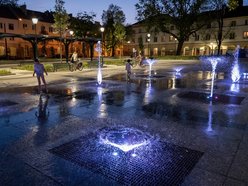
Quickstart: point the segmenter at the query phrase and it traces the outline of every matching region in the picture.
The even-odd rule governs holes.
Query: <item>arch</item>
[[[161,50],[161,56],[165,56],[166,52],[166,48],[164,47],[162,47]]]

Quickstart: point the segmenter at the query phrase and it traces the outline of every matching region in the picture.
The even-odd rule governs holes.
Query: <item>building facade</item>
[[[48,38],[59,37],[59,33],[54,32],[53,24],[54,22],[53,14],[48,11],[44,12],[40,12],[27,9],[25,5],[18,7],[6,6],[0,6],[0,37],[0,55],[0,59],[30,59],[34,57],[33,48],[32,44],[28,38],[29,35],[31,39],[32,38],[36,37],[39,38]],[[64,57],[65,55],[65,46],[57,39],[44,39],[42,40],[35,40],[39,42],[37,42],[38,57],[59,57],[61,52]],[[69,55],[73,53],[76,50],[81,57],[82,53],[82,41],[75,41],[69,45]],[[72,36],[70,30],[68,30],[63,33],[62,38],[63,40],[68,38],[72,39]],[[32,18],[37,18],[37,23],[33,22]],[[12,33],[13,37],[9,37]],[[8,35],[8,37],[5,36]]]
[[[158,56],[175,55],[177,48],[177,40],[173,36],[166,33],[158,32],[159,33],[151,32],[147,33],[144,25],[140,22],[132,25],[133,35],[132,39],[124,44],[124,55],[137,55],[139,52],[146,56]],[[225,55],[226,54],[230,53],[239,45],[242,50],[246,52],[245,57],[247,57],[248,51],[248,6],[242,6],[236,10],[225,15],[224,20],[224,32],[222,33],[226,35],[222,42],[221,49],[221,54]],[[215,23],[213,22],[195,33],[195,34],[189,37],[187,41],[185,41],[180,55],[189,56],[207,55],[216,54],[217,50],[217,44],[215,35],[217,27]],[[140,50],[139,44],[141,40],[144,48]],[[171,24],[170,28],[172,32],[175,28]]]

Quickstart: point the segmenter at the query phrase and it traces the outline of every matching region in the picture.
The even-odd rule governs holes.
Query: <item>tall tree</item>
[[[53,14],[54,18],[54,22],[53,26],[56,32],[57,31],[59,33],[60,39],[60,59],[62,63],[62,47],[61,43],[62,41],[62,37],[65,32],[67,29],[69,25],[69,18],[70,18],[66,11],[64,7],[64,1],[62,0],[55,0],[55,13]]]
[[[107,51],[110,51],[113,57],[114,55],[115,57],[115,49],[118,44],[124,39],[124,35],[126,35],[122,33],[125,32],[124,22],[126,20],[124,12],[122,11],[120,7],[115,5],[111,4],[107,10],[108,11],[103,11],[102,17],[102,21],[105,28],[105,40]]]
[[[210,17],[213,17],[212,24],[213,29],[210,29],[212,35],[213,34],[214,36],[216,41],[217,47],[217,55],[220,55],[221,53],[221,48],[223,40],[227,38],[230,34],[234,25],[231,25],[224,27],[224,18],[226,14],[230,11],[234,11],[236,9],[240,6],[240,0],[228,0],[230,1],[224,0],[213,0],[209,2],[209,10],[212,11],[212,16]]]
[[[204,7],[206,3],[206,0],[141,0],[136,4],[137,16],[138,21],[144,21],[146,26],[149,31],[154,27],[165,33],[172,35],[178,42],[177,50],[175,55],[180,55],[184,42],[193,34],[207,23],[203,20],[201,12]],[[171,29],[172,25],[175,29]]]
[[[72,17],[71,21],[70,30],[71,28],[74,32],[75,37],[83,38],[84,39],[88,37],[95,37],[95,33],[99,33],[99,28],[95,23],[94,19],[96,16],[96,14],[92,12],[90,13],[84,12],[80,12],[82,13],[78,13],[76,17]],[[83,41],[82,51],[83,57],[87,57],[86,54],[86,43]]]

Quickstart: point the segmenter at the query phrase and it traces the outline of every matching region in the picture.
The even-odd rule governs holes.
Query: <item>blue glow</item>
[[[136,129],[130,128],[118,128],[116,129],[112,129],[101,131],[101,134],[99,135],[100,141],[101,143],[115,147],[123,151],[123,152],[127,152],[136,148],[146,145],[150,143],[150,136]]]
[[[138,155],[134,153],[130,156],[135,157]]]
[[[205,62],[206,61],[211,63],[212,68],[212,72],[211,79],[212,77],[211,84],[211,89],[210,96],[208,97],[212,98],[213,96],[214,81],[215,77],[216,70],[217,64],[221,61],[223,61],[221,57],[211,56],[210,57],[206,57],[201,59]]]
[[[115,156],[118,156],[118,153],[116,152],[111,153]]]
[[[101,65],[101,58],[102,52],[101,41],[98,41],[96,46],[95,51],[99,52],[98,53],[98,66],[97,81],[100,86],[102,82],[102,78]]]
[[[177,77],[181,77],[181,70],[184,68],[182,67],[176,67],[175,70],[176,71],[175,76]]]
[[[152,65],[157,61],[153,59],[146,59],[146,61],[149,65],[149,76],[151,76]]]

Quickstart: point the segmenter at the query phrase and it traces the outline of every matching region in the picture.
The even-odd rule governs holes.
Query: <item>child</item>
[[[40,63],[38,59],[35,59],[34,64],[34,68],[33,77],[36,74],[37,79],[38,83],[38,90],[41,94],[42,93],[41,82],[42,79],[42,83],[43,82],[46,93],[48,92],[46,82],[44,76],[44,72],[47,76],[48,75],[46,69],[45,71],[44,65]]]
[[[126,64],[126,68],[125,68],[127,72],[127,81],[130,81],[131,77],[130,79],[131,73],[131,68],[132,66],[131,61],[132,60],[128,59]]]

